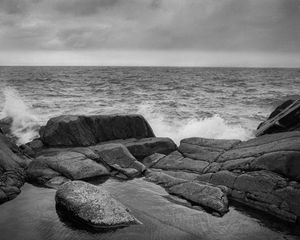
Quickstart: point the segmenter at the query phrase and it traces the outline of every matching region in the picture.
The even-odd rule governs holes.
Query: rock
[[[140,173],[137,169],[133,168],[123,168],[121,167],[117,164],[113,164],[112,167],[120,173],[124,175],[129,178],[133,178],[139,176],[140,174]],[[118,176],[118,174],[115,175]]]
[[[226,195],[220,187],[212,186],[198,182],[187,182],[175,185],[168,189],[169,192],[173,194],[178,195],[182,197],[200,205],[211,209],[223,215],[228,211],[228,200]]]
[[[188,181],[183,179],[177,178],[176,178],[160,171],[151,171],[146,177],[147,180],[151,182],[153,182],[162,186],[167,189],[175,185],[180,184]]]
[[[2,119],[0,119],[0,127],[1,133],[7,135],[5,134],[10,135],[11,133],[11,127],[13,120],[11,117],[6,117]]]
[[[295,131],[300,131],[300,107],[299,107],[278,121],[277,124],[273,125],[261,134],[271,134],[280,132]],[[291,100],[291,99],[284,102],[275,109],[269,116],[267,120],[269,120],[275,117],[279,114],[285,109],[296,101],[297,100]],[[265,122],[262,122],[258,127],[258,131]]]
[[[200,138],[192,137],[194,138],[189,138],[181,140],[180,143],[179,150],[184,156],[195,160],[199,160],[208,162],[212,162],[216,160],[220,155],[222,153],[227,150],[231,149],[231,148],[241,142],[239,141],[241,140],[234,140],[212,139]]]
[[[133,224],[139,224],[140,222],[130,214],[128,209],[118,201],[111,197],[109,193],[101,187],[90,184],[80,181],[74,181],[72,182],[68,182],[62,185],[57,191],[55,197],[56,202],[57,206],[73,216],[74,218],[79,220],[89,226],[96,228],[110,228],[127,226]]]
[[[0,133],[0,201],[1,203],[12,199],[16,197],[20,192],[20,187],[24,184],[25,180],[25,175],[24,168],[27,166],[29,159],[27,159],[20,154],[18,148],[15,144],[11,143],[9,139]]]
[[[98,144],[96,143],[112,140],[119,139],[138,138],[136,139],[144,138],[155,137],[151,128],[147,121],[140,115],[96,115],[92,116],[70,115],[64,115],[59,117],[51,118],[46,125],[40,129],[40,136],[43,143],[48,146],[88,146]]]
[[[31,181],[35,181],[41,184],[43,184],[48,181],[52,178],[57,177],[61,175],[71,180],[84,179],[95,177],[102,177],[109,176],[109,172],[106,167],[90,159],[83,154],[75,151],[69,150],[65,150],[61,149],[60,151],[54,151],[52,152],[48,151],[48,155],[41,155],[31,162],[28,167],[27,172],[28,176]]]
[[[184,198],[194,203],[196,203],[204,207],[220,213],[220,215],[224,215],[228,210],[228,205],[227,192],[223,191],[223,189],[203,182],[185,180],[183,179],[174,177],[162,172],[152,171],[146,176],[149,181],[156,183],[163,186],[170,193]]]
[[[200,175],[195,173],[186,172],[178,171],[165,171],[163,170],[162,172],[173,177],[182,179],[190,181],[193,181],[198,179]]]
[[[151,138],[145,138],[137,140],[138,139],[136,139],[132,141],[123,142],[123,143],[127,148],[133,156],[140,160],[151,155],[155,153],[165,154],[166,155],[178,149],[175,143],[169,138],[157,138],[153,137]]]
[[[166,170],[174,170],[187,171],[199,173],[202,173],[205,168],[206,167],[207,167],[209,163],[205,161],[198,160],[194,160],[189,158],[185,158],[182,154],[177,151],[176,151],[161,159],[155,164],[151,167]]]
[[[134,168],[139,171],[139,173],[145,172],[146,168],[142,163],[141,163],[136,160],[124,145],[116,143],[111,143],[107,144],[102,144],[94,146],[88,147],[98,155],[100,160],[106,163],[107,165],[112,166],[116,164],[120,166],[122,168]]]
[[[145,158],[141,161],[146,167],[150,168],[160,160],[166,156],[166,155],[158,153],[155,153]]]
[[[239,169],[248,171],[259,170],[264,170],[273,171],[291,179],[300,180],[300,163],[298,160],[300,155],[300,132],[296,131],[292,131],[294,132],[279,133],[261,136],[239,144],[233,148],[223,153],[216,161],[221,164],[221,169],[228,170],[232,170]]]
[[[65,177],[61,176],[56,176],[58,177],[54,177],[50,179],[50,180],[45,183],[45,186],[51,188],[57,188],[63,184],[67,182],[71,181],[71,180]]]
[[[116,170],[118,172],[112,175],[121,176],[117,174],[121,172],[126,179],[135,177],[140,175],[147,169],[144,165],[135,159],[124,145],[117,143],[111,143],[107,144],[103,144],[87,147],[61,148],[47,148],[37,153],[37,157],[30,163],[27,170],[28,180],[32,182],[36,182],[40,184],[45,184],[55,177],[63,176],[72,180],[76,180],[94,178],[105,178],[110,176],[110,171]]]

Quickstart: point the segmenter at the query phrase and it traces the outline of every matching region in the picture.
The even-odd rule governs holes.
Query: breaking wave
[[[39,136],[38,134],[39,124],[39,118],[34,115],[29,107],[28,107],[19,94],[15,89],[8,87],[4,88],[3,92],[5,99],[4,107],[1,113],[1,118],[8,118],[12,121],[10,129],[12,135],[17,138],[17,144],[23,144],[30,141],[35,138]]]
[[[197,137],[219,139],[238,139],[243,141],[249,139],[253,137],[253,131],[249,129],[244,128],[239,124],[231,124],[227,122],[221,116],[217,115],[200,119],[178,120],[172,122],[168,122],[163,116],[159,115],[154,116],[146,110],[147,108],[143,107],[138,111],[147,118],[155,133],[159,137],[171,137],[178,145],[181,139],[192,137]]]

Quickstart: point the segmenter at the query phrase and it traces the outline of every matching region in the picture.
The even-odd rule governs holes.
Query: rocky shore
[[[116,227],[139,223],[126,207],[117,201],[99,186],[88,183],[92,180],[104,181],[111,177],[126,180],[141,177],[146,181],[150,181],[162,186],[170,194],[186,200],[195,205],[199,205],[208,212],[221,217],[229,211],[230,201],[236,201],[289,222],[298,223],[300,215],[300,131],[290,126],[288,130],[275,133],[271,132],[244,142],[239,140],[207,139],[197,137],[182,139],[178,147],[170,138],[155,137],[150,125],[141,115],[111,115],[81,116],[65,115],[50,119],[40,130],[40,138],[19,147],[12,143],[3,133],[0,137],[0,201],[4,202],[17,196],[25,180],[31,183],[46,187],[58,189],[56,195],[56,203],[84,223],[95,228],[102,227]]]

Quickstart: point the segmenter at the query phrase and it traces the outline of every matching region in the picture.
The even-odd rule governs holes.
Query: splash
[[[155,133],[157,137],[169,137],[174,140],[176,144],[179,144],[181,139],[192,137],[197,137],[217,139],[239,139],[243,141],[249,139],[253,136],[253,132],[245,128],[238,124],[230,124],[221,117],[219,115],[215,115],[211,117],[199,119],[179,120],[172,122],[167,121],[162,115],[150,113],[149,107],[142,106],[138,111],[147,118]]]
[[[1,118],[8,118],[12,120],[12,123],[10,128],[11,134],[17,138],[17,144],[23,144],[30,141],[35,138],[39,136],[38,133],[39,126],[38,122],[39,122],[38,118],[33,114],[29,108],[22,99],[18,92],[15,89],[7,87],[8,88],[4,88],[3,93],[5,97],[5,101],[3,109],[1,113]]]

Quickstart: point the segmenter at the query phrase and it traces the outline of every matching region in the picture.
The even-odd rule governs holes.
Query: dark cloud
[[[203,51],[263,52],[292,53],[300,54],[300,0],[191,0],[187,1],[179,0],[53,0],[0,0],[0,49],[25,50],[66,50],[71,51],[94,50],[164,50],[175,51],[180,50]]]

